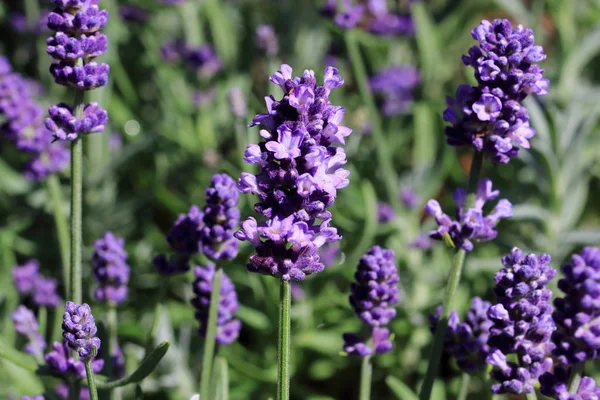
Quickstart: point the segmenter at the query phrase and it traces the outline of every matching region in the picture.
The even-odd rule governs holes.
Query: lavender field
[[[0,17],[0,399],[21,400],[370,400],[600,400],[600,163],[600,0],[1,0]]]

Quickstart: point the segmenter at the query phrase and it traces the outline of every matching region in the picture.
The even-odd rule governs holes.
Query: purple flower
[[[43,152],[37,154],[25,165],[23,174],[28,179],[34,181],[41,181],[50,175],[61,171],[66,167],[70,159],[70,153],[61,143],[53,143],[46,148]]]
[[[84,108],[83,115],[81,119],[75,117],[72,110],[68,105],[62,103],[50,107],[48,111],[50,116],[45,123],[46,127],[53,135],[56,140],[67,140],[72,141],[77,139],[79,135],[103,131],[105,126],[108,122],[108,115],[106,111],[98,107],[98,103],[89,103]]]
[[[473,248],[473,242],[483,242],[493,240],[497,235],[496,226],[499,220],[512,216],[512,205],[507,199],[501,199],[491,213],[483,217],[483,207],[488,200],[493,200],[499,196],[499,190],[492,191],[492,181],[486,178],[479,181],[475,204],[473,208],[465,210],[464,205],[466,198],[466,192],[463,188],[456,190],[453,196],[456,204],[456,220],[452,220],[448,215],[443,212],[439,203],[435,200],[429,200],[425,206],[425,211],[435,218],[439,228],[428,235],[434,240],[450,240],[454,247],[470,252]]]
[[[180,57],[190,68],[196,72],[199,77],[206,79],[210,78],[217,74],[221,70],[223,66],[222,62],[217,55],[213,47],[209,45],[203,45],[198,47],[182,46],[179,48],[180,52]]]
[[[69,388],[67,384],[63,383],[60,383],[55,386],[55,392],[59,399],[62,400],[68,400],[69,394]],[[83,386],[80,390],[79,400],[90,400],[90,392],[88,388],[84,387]]]
[[[420,233],[417,237],[417,238],[408,243],[408,247],[417,249],[428,250],[432,247],[433,243],[433,242],[428,234]]]
[[[357,0],[358,4],[353,4],[353,0],[344,0],[339,8],[336,6],[336,0],[328,0],[324,8],[321,9],[322,14],[328,17],[332,17],[337,26],[343,29],[348,29],[360,27],[374,34],[384,36],[392,36],[411,35],[414,31],[412,19],[408,16],[403,15],[399,13],[392,13],[388,11],[386,0]]]
[[[106,232],[102,238],[95,241],[94,246],[95,251],[92,258],[94,275],[99,283],[99,287],[95,290],[95,297],[100,302],[105,302],[113,304],[118,304],[122,302],[126,299],[128,292],[127,284],[129,280],[130,268],[127,262],[127,253],[124,248],[124,239],[115,236],[110,232]]]
[[[411,104],[413,99],[412,92],[416,88],[420,81],[420,75],[417,69],[411,66],[394,66],[383,70],[368,80],[370,87],[373,92],[382,94],[384,101],[382,106],[383,112],[386,116],[392,116],[405,113]]]
[[[503,268],[495,276],[496,285],[494,289],[498,302],[489,308],[488,317],[492,322],[488,342],[490,353],[486,361],[494,367],[491,373],[492,378],[497,381],[492,387],[493,393],[530,393],[534,390],[533,385],[542,374],[551,370],[553,364],[549,353],[555,348],[550,338],[556,327],[551,315],[552,309],[550,302],[552,292],[544,286],[555,276],[556,271],[549,266],[551,258],[547,253],[539,256],[532,254],[525,255],[519,248],[513,248],[510,254],[502,258]],[[506,361],[509,354],[515,354],[517,362]]]
[[[180,214],[174,225],[169,231],[167,235],[167,240],[173,250],[178,253],[190,255],[195,254],[200,252],[201,244],[203,218],[203,214],[197,206],[192,205],[187,214]]]
[[[589,377],[582,377],[574,394],[569,392],[567,387],[571,373],[570,369],[563,366],[556,366],[553,372],[544,373],[540,378],[540,392],[546,396],[559,400],[592,400],[600,398],[600,388],[597,387],[594,379]]]
[[[21,400],[45,400],[44,396],[42,395],[35,395],[33,396],[23,396],[22,395]]]
[[[279,51],[279,45],[277,36],[272,25],[261,24],[256,27],[256,40],[257,46],[261,49],[265,51],[268,56],[272,57],[277,55]]]
[[[82,66],[72,66],[61,63],[52,64],[50,68],[50,72],[57,84],[73,87],[85,91],[92,90],[105,85],[108,81],[108,76],[110,69],[110,65],[93,61]]]
[[[385,223],[390,221],[394,219],[396,215],[395,212],[394,208],[389,204],[385,203],[378,203],[377,206],[377,218],[379,223]]]
[[[464,64],[473,67],[478,86],[459,85],[455,98],[447,98],[448,107],[444,112],[444,120],[452,125],[445,128],[448,143],[453,146],[472,145],[476,150],[485,152],[489,159],[498,163],[507,163],[519,153],[519,147],[530,148],[529,141],[536,133],[529,125],[528,111],[521,103],[530,94],[534,93],[541,96],[547,94],[548,80],[543,78],[544,70],[539,68],[536,63],[545,59],[542,47],[534,45],[533,31],[520,25],[514,28],[507,19],[497,19],[492,22],[484,20],[470,34],[480,43],[472,47],[463,58]]]
[[[487,367],[486,361],[489,351],[489,347],[487,344],[489,333],[489,329],[492,324],[487,315],[488,310],[491,304],[478,297],[474,297],[472,301],[464,322],[461,323],[457,313],[452,311],[448,320],[448,329],[446,333],[444,344],[444,349],[450,356],[454,357],[459,368],[465,372],[470,374],[485,371]],[[436,313],[430,316],[431,327],[431,331],[435,332],[442,310],[441,306],[436,309]]]
[[[33,291],[36,282],[39,276],[39,262],[34,259],[30,259],[22,265],[13,267],[12,274],[15,286],[18,292],[23,295],[29,294]]]
[[[119,6],[119,15],[124,21],[138,23],[142,23],[147,21],[149,15],[149,11],[142,7],[131,4],[123,5]]]
[[[37,356],[41,356],[46,346],[46,344],[43,336],[39,331],[37,320],[33,312],[21,304],[13,314],[12,312],[11,316],[16,332],[26,337],[28,341],[25,349],[27,353]]]
[[[211,184],[206,190],[206,205],[203,210],[202,215],[202,221],[203,225],[201,232],[202,250],[206,256],[216,261],[221,260],[232,260],[237,254],[239,246],[239,242],[233,237],[234,231],[238,226],[240,218],[240,212],[238,207],[239,195],[235,181],[228,174],[217,174],[213,176]]]
[[[96,336],[97,330],[94,318],[91,313],[89,305],[85,304],[79,305],[70,301],[66,302],[62,326],[63,330],[63,337],[70,348],[78,353],[81,358],[86,358],[92,356],[93,347],[100,350],[100,339]]]
[[[165,255],[160,255],[156,256],[153,260],[153,264],[157,269],[160,275],[167,276],[182,274],[190,270],[191,266],[189,265],[190,260],[189,256],[184,256],[176,254],[169,257]]]
[[[21,34],[25,34],[40,35],[50,32],[47,26],[49,11],[47,10],[41,10],[40,15],[38,20],[33,22],[33,24],[29,24],[25,15],[19,12],[12,13],[9,18],[10,24],[14,30]]]
[[[340,253],[340,248],[338,243],[330,243],[332,244],[327,243],[320,248],[319,253],[320,261],[325,267],[330,266],[335,262],[338,257]]]
[[[68,343],[54,342],[53,345],[53,350],[46,354],[44,358],[50,371],[53,375],[65,378],[73,377],[81,379],[86,378],[85,366],[83,360],[74,358],[70,355]],[[104,365],[104,360],[99,356],[92,359],[92,368],[95,373],[100,373]]]
[[[106,36],[98,32],[88,36],[83,35],[79,38],[73,37],[63,32],[59,31],[52,37],[47,40],[47,53],[56,60],[66,63],[71,64],[75,63],[79,58],[88,61],[103,54],[107,49],[107,40]]]
[[[586,247],[578,254],[572,255],[570,262],[562,265],[561,270],[564,277],[558,281],[558,287],[565,295],[554,300],[554,311],[552,315],[557,327],[552,336],[552,341],[556,346],[553,352],[554,356],[563,364],[567,366],[579,365],[587,360],[595,360],[600,353],[600,248],[594,247]]]
[[[402,203],[406,209],[412,209],[416,207],[419,201],[419,199],[416,193],[409,187],[403,187],[400,192],[400,199]]]
[[[241,321],[233,319],[239,307],[235,287],[227,275],[223,274],[221,282],[217,322],[217,327],[216,342],[219,344],[230,344],[237,339],[241,326]],[[200,325],[200,332],[202,336],[206,335],[210,304],[210,300],[215,270],[215,265],[210,263],[204,266],[197,266],[194,270],[195,280],[193,284],[193,290],[195,295],[191,301],[192,305],[196,308],[196,312],[195,316]]]
[[[61,300],[57,292],[57,283],[55,279],[38,276],[35,282],[35,285],[33,293],[33,300],[35,304],[41,307],[49,307],[54,308],[59,304]]]
[[[269,79],[282,88],[285,96],[278,102],[273,96],[266,97],[267,113],[257,115],[250,126],[261,125],[260,135],[264,142],[248,146],[245,155],[245,162],[259,165],[262,171],[257,175],[243,173],[238,182],[241,193],[253,193],[259,195],[259,201],[255,206],[255,211],[264,216],[265,221],[258,223],[252,216],[242,223],[242,229],[234,234],[238,239],[249,241],[256,249],[247,266],[249,271],[277,276],[284,280],[303,280],[305,276],[321,271],[324,267],[319,258],[318,249],[326,243],[341,239],[336,229],[330,226],[331,214],[327,209],[333,204],[338,190],[347,186],[349,172],[341,167],[346,163],[346,155],[342,147],[334,146],[334,142],[344,144],[344,138],[351,133],[350,129],[341,125],[345,109],[331,104],[328,98],[331,91],[342,85],[343,81],[335,68],[329,67],[325,70],[323,86],[317,86],[313,71],[305,70],[302,77],[292,78],[292,68],[285,64]]]
[[[392,341],[388,330],[384,328],[396,314],[394,306],[399,301],[399,278],[394,260],[394,251],[380,248],[379,246],[374,246],[360,260],[355,276],[356,283],[351,286],[350,304],[363,323],[372,328],[372,345],[376,353],[384,353],[392,349]],[[347,332],[343,337],[345,342],[344,349],[347,353],[361,356],[370,355],[373,350],[357,335]]]

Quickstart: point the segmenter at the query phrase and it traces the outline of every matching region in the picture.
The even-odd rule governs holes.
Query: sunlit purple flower
[[[94,318],[91,313],[89,305],[85,304],[79,305],[70,301],[66,302],[62,326],[63,330],[63,337],[70,348],[78,353],[81,358],[86,358],[93,355],[93,347],[100,350],[100,339],[96,336],[97,330]]]

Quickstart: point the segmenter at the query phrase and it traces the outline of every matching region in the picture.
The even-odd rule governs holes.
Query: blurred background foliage
[[[130,298],[119,310],[119,336],[130,369],[138,363],[156,303],[163,303],[157,340],[170,339],[173,345],[157,371],[143,382],[142,389],[148,399],[186,399],[196,392],[202,348],[191,306],[191,275],[164,281],[155,272],[150,259],[167,248],[164,236],[178,214],[204,202],[204,190],[215,172],[226,172],[236,178],[249,167],[241,161],[246,144],[258,141],[258,128],[246,128],[254,114],[265,111],[263,96],[280,93],[267,79],[282,61],[291,65],[299,75],[303,69],[314,69],[320,78],[326,61],[334,57],[346,84],[332,95],[332,102],[347,107],[346,122],[355,131],[346,141],[352,184],[341,192],[332,212],[344,238],[336,262],[301,284],[305,296],[293,300],[292,398],[315,400],[357,398],[360,360],[341,356],[342,332],[360,329],[348,302],[349,284],[359,257],[375,243],[395,250],[401,278],[402,300],[391,328],[396,335],[394,351],[374,359],[373,398],[412,400],[426,367],[430,336],[427,316],[441,301],[452,251],[437,243],[427,251],[408,244],[435,225],[421,210],[427,198],[438,198],[448,210],[452,208],[451,191],[465,185],[471,153],[446,146],[441,115],[446,95],[453,95],[458,84],[472,81],[471,71],[462,65],[460,57],[474,43],[469,32],[482,19],[504,17],[532,28],[549,57],[541,64],[551,82],[549,96],[527,100],[536,134],[531,148],[502,169],[485,163],[484,172],[515,206],[515,217],[500,223],[498,240],[478,246],[468,258],[456,308],[462,315],[473,295],[491,298],[492,275],[501,267],[499,258],[515,245],[529,251],[551,253],[555,268],[580,246],[600,244],[600,138],[598,122],[600,102],[600,0],[433,0],[398,3],[413,17],[417,32],[412,37],[377,37],[360,31],[346,34],[318,13],[323,2],[303,0],[190,0],[180,7],[169,7],[152,0],[124,1],[100,0],[112,15],[106,31],[111,49],[102,59],[111,65],[111,83],[88,97],[107,108],[111,121],[106,133],[90,135],[85,142],[84,196],[84,299],[92,301],[91,253],[93,241],[109,229],[126,239],[132,270]],[[19,300],[9,277],[12,266],[31,257],[39,259],[46,274],[60,279],[60,259],[49,200],[44,185],[30,183],[19,176],[19,159],[10,146],[0,146],[0,334],[4,343],[15,343],[15,334],[9,317]],[[247,273],[244,266],[251,249],[244,242],[239,256],[225,270],[236,284],[241,304],[238,315],[244,324],[239,341],[218,351],[228,362],[231,399],[268,399],[274,391],[276,379],[277,280]],[[404,115],[382,119],[383,137],[368,134],[369,110],[360,96],[347,45],[355,40],[369,76],[391,65],[415,65],[422,77],[409,110]],[[32,13],[48,7],[49,2],[33,0],[3,0],[0,4],[1,53],[9,57],[14,69],[43,84],[45,106],[73,95],[50,81],[44,35],[19,32],[9,23],[15,12]],[[209,79],[198,78],[184,64],[168,64],[161,57],[161,45],[177,38],[194,44],[211,43],[223,61],[223,70]],[[0,361],[0,397],[36,393],[42,382],[8,362]],[[254,43],[257,24],[272,24],[279,38],[280,55],[267,57]],[[460,373],[446,360],[433,399],[456,398]],[[236,86],[249,98],[246,118],[235,118],[230,109],[226,94]],[[416,192],[419,206],[407,210],[383,185],[391,181],[397,194],[406,187]],[[134,4],[148,10],[147,21],[133,22],[119,18],[119,6]],[[380,168],[376,153],[377,140],[387,148],[393,161],[393,176]],[[397,204],[396,217],[385,223],[377,223],[378,202]],[[214,87],[214,97],[200,107],[192,103],[192,93]],[[69,187],[68,171],[61,176],[65,213]],[[242,196],[242,217],[251,214],[251,196]],[[480,389],[471,399],[487,397],[486,382],[477,381]],[[102,306],[93,305],[98,320],[103,320]]]

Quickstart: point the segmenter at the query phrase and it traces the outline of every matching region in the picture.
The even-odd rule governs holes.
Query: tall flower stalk
[[[69,299],[80,304],[82,299],[81,270],[82,244],[82,212],[83,146],[82,135],[103,130],[108,120],[107,113],[94,103],[84,104],[84,92],[106,85],[108,78],[109,66],[92,60],[105,52],[107,47],[107,37],[98,31],[107,23],[108,13],[98,7],[99,0],[51,0],[55,7],[48,17],[48,27],[56,33],[47,40],[47,52],[56,62],[51,65],[50,72],[57,84],[74,87],[76,91],[73,105],[59,104],[49,108],[50,117],[46,121],[46,128],[52,132],[55,140],[66,140],[71,142],[71,218]]]
[[[479,43],[469,49],[468,55],[463,56],[464,64],[473,67],[478,86],[460,85],[456,93],[456,98],[447,98],[448,107],[443,114],[444,120],[452,124],[444,129],[448,144],[455,146],[471,145],[475,150],[469,176],[468,189],[454,196],[459,209],[456,222],[442,212],[436,201],[427,202],[426,210],[436,218],[439,228],[430,235],[433,239],[443,240],[456,249],[450,272],[439,321],[434,336],[427,372],[419,396],[421,400],[428,400],[437,374],[450,314],[461,276],[466,254],[473,249],[474,242],[490,240],[496,237],[495,224],[498,220],[512,215],[509,201],[501,201],[492,213],[484,218],[481,213],[483,204],[478,197],[492,195],[491,187],[480,194],[481,184],[477,186],[484,156],[494,163],[506,164],[518,154],[520,147],[530,148],[529,140],[535,135],[535,131],[529,124],[528,110],[520,103],[530,94],[547,95],[548,80],[543,78],[543,71],[536,63],[546,58],[542,47],[534,45],[533,31],[520,25],[513,27],[507,19],[497,19],[492,22],[484,20],[470,32]]]
[[[327,210],[335,201],[337,190],[347,187],[349,172],[341,167],[347,162],[344,148],[335,144],[343,144],[352,130],[341,125],[345,112],[343,107],[332,105],[328,98],[331,91],[344,83],[335,67],[326,67],[324,75],[324,85],[317,86],[314,70],[305,70],[301,77],[292,77],[292,67],[284,64],[269,79],[283,90],[283,99],[277,100],[272,96],[265,97],[268,113],[256,115],[250,126],[261,126],[260,135],[264,142],[249,145],[245,152],[245,162],[261,167],[258,174],[243,173],[239,180],[239,188],[242,193],[254,193],[260,198],[253,208],[266,219],[260,223],[251,216],[242,223],[242,229],[234,234],[238,239],[250,242],[256,250],[246,267],[251,272],[274,276],[281,280],[280,297],[278,356],[278,399],[288,400],[290,394],[291,280],[302,281],[308,275],[322,271],[324,267],[319,258],[318,251],[325,243],[340,240],[337,230],[331,226],[331,212]]]

